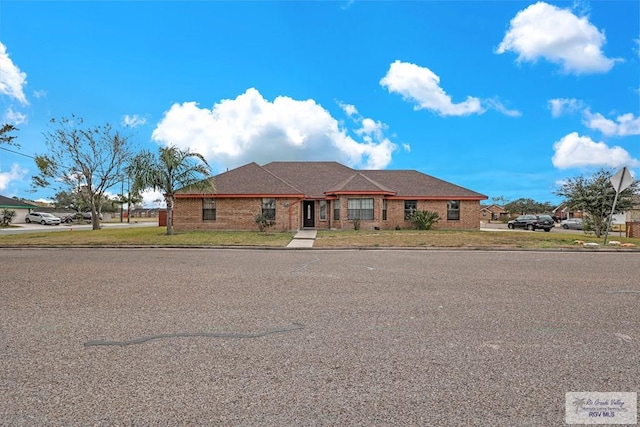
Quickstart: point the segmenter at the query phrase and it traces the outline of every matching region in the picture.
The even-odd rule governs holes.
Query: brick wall
[[[202,198],[178,198],[174,207],[174,227],[178,230],[256,230],[255,217],[262,210],[262,198],[216,198],[216,221],[202,221]],[[417,209],[438,212],[440,219],[433,229],[480,229],[480,201],[460,201],[460,220],[451,221],[447,220],[447,201],[418,200]],[[387,220],[382,219],[382,195],[364,197],[374,199],[374,219],[359,222],[361,229],[394,229],[398,226],[403,229],[412,228],[411,222],[404,220],[404,200],[387,200]],[[341,196],[336,200],[331,200],[327,205],[327,220],[320,221],[320,203],[316,199],[315,206],[316,229],[353,229],[353,221],[348,220],[348,198],[358,198],[354,196]],[[303,205],[299,199],[289,198],[277,198],[276,203],[276,223],[272,230],[299,230],[302,225],[301,210]],[[340,205],[340,220],[333,220],[334,207],[336,203]]]
[[[480,229],[480,201],[460,201],[460,220],[447,220],[447,200],[441,201],[417,200],[417,210],[426,210],[439,213],[440,219],[438,223],[434,225],[433,229]],[[411,222],[404,220],[404,200],[387,200],[387,220],[382,220],[382,202],[383,196],[373,196],[374,200],[374,219],[360,222],[361,229],[373,229],[378,226],[381,229],[394,229],[398,226],[402,229],[407,229],[412,228]],[[340,203],[340,221],[331,220],[331,228],[340,229],[353,229],[353,221],[347,219],[348,211],[348,198],[358,198],[354,196],[342,196],[337,200],[331,203]],[[330,218],[333,218],[333,206],[330,212]]]
[[[258,230],[254,217],[262,212],[262,198],[216,198],[216,220],[202,221],[202,198],[178,198],[174,207],[174,227],[178,230]],[[291,210],[291,229],[296,231],[299,227],[300,207],[299,199],[279,198],[276,201],[276,221],[272,230],[289,230],[289,219]]]

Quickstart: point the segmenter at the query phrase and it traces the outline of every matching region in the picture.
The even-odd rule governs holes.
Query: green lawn
[[[584,234],[565,233],[555,230],[549,233],[541,232],[527,232],[463,230],[459,231],[445,230],[418,231],[414,230],[384,230],[380,231],[368,230],[343,230],[339,231],[319,231],[314,246],[315,248],[398,247],[493,248],[515,249],[522,248],[536,249],[555,248],[573,248],[580,247],[576,240],[601,244],[604,239]],[[228,231],[202,231],[176,232],[171,236],[167,236],[165,227],[144,227],[140,228],[104,228],[100,230],[68,230],[52,232],[40,232],[5,235],[0,234],[0,247],[19,246],[144,246],[205,247],[228,246],[271,247],[285,247],[292,239],[294,233],[286,232]],[[609,240],[636,244],[635,250],[640,250],[640,239],[629,239],[610,234]]]
[[[344,230],[342,231],[319,231],[314,247],[451,247],[462,248],[466,247],[481,248],[532,248],[536,249],[549,248],[574,248],[578,246],[576,240],[587,242],[603,243],[603,238],[598,238],[584,234],[565,233],[557,231],[547,232],[492,231],[467,230],[431,230],[427,231],[409,230],[357,230]],[[640,239],[628,239],[610,235],[609,239],[623,243],[632,243],[640,247]]]
[[[171,236],[166,236],[166,227],[142,227],[140,228],[104,228],[100,230],[83,230],[25,233],[6,235],[0,234],[0,246],[39,246],[43,245],[48,246],[154,246],[246,246],[269,247],[285,247],[290,241],[294,233],[284,232],[277,232],[265,233],[242,231],[218,231],[214,232],[202,231],[176,232]]]

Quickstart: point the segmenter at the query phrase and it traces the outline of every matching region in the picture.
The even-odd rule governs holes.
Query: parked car
[[[27,223],[39,223],[43,225],[59,225],[61,222],[60,218],[48,213],[40,212],[31,212],[26,216],[25,221]]]
[[[83,219],[88,220],[86,221],[91,221],[92,219],[92,212],[88,211],[82,213]],[[102,221],[103,219],[103,218],[102,214],[99,214],[99,220]]]
[[[73,213],[71,213],[63,216],[60,218],[62,223],[69,223],[78,221],[78,220],[82,219],[82,214],[77,212]]]
[[[521,228],[533,231],[537,229],[542,229],[546,232],[548,232],[556,225],[552,217],[548,215],[521,215],[514,220],[508,221],[508,228],[510,229]]]
[[[562,220],[561,225],[564,229],[568,229],[583,230],[583,220],[580,218],[574,218],[570,219]]]

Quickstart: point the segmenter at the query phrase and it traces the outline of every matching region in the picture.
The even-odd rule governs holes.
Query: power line
[[[2,147],[0,147],[0,150],[2,150],[10,152],[14,154],[20,155],[25,157],[30,158],[35,160],[35,157],[22,153],[12,150]]]

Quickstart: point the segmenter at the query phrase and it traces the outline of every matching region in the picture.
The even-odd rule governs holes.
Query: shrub
[[[414,227],[418,230],[429,230],[434,224],[438,222],[439,218],[439,214],[435,212],[428,211],[417,211],[410,216],[409,220]]]
[[[275,225],[275,221],[269,219],[268,217],[261,213],[255,216],[255,222],[258,226],[261,233],[265,231],[269,228]]]
[[[359,219],[355,219],[352,221],[353,223],[354,230],[360,230],[361,222],[361,220]]]
[[[2,217],[0,223],[1,226],[9,226],[11,223],[16,214],[17,213],[13,210],[3,209],[2,212]]]

